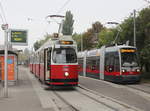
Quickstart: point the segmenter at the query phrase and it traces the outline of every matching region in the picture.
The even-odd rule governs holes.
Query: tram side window
[[[109,69],[109,53],[105,53],[105,71],[107,71],[108,73]]]
[[[47,68],[50,69],[51,61],[51,50],[48,50],[47,53]]]
[[[107,52],[105,55],[105,69],[107,72],[118,71],[119,71],[120,67],[119,62],[119,56],[118,52]]]
[[[38,52],[37,57],[37,63],[40,64],[40,56]]]
[[[35,64],[37,64],[37,55],[35,55]]]
[[[119,55],[119,53],[118,52],[114,52],[114,71],[119,72],[120,70]]]
[[[78,61],[80,68],[83,68],[83,58],[79,58],[81,59],[78,59]]]
[[[86,64],[86,69],[90,69],[92,63],[91,62],[91,58],[89,57],[87,57]]]
[[[33,64],[33,58],[31,57],[28,59],[30,60],[30,64]]]
[[[87,67],[86,65],[87,69],[93,70],[96,70],[97,65],[97,61],[96,57],[88,57],[87,60]]]
[[[43,49],[40,53],[40,63],[44,63],[44,54]]]
[[[70,48],[71,49],[66,50],[66,57],[67,63],[76,63],[77,61],[77,56],[75,50]]]
[[[98,55],[96,58],[96,70],[99,70],[100,58]]]

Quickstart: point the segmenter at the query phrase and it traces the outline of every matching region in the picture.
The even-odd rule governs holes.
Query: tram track
[[[119,111],[119,110],[111,106],[106,104],[103,102],[99,101],[99,100],[92,97],[87,94],[84,93],[78,90],[77,90],[79,93],[97,102],[106,106],[107,107],[108,107],[115,111]],[[84,88],[80,86],[78,87],[89,92],[89,90],[87,90]],[[91,93],[91,92],[90,91],[90,93]]]
[[[140,96],[148,101],[150,101],[150,89],[149,85],[148,87],[144,85],[140,84],[141,85],[128,85],[124,86],[125,90],[126,88],[127,90],[132,92]]]
[[[68,98],[67,99],[65,95],[69,95],[67,97],[71,97],[73,95],[70,93],[70,91],[64,91],[64,90],[52,90],[52,91],[50,91],[51,94],[53,94],[53,98],[52,98],[53,103],[55,104],[55,107],[57,107],[57,108],[55,108],[56,111],[86,111],[86,107],[88,108],[88,106],[85,106],[84,104],[82,104],[82,101],[80,101],[80,99],[79,99],[79,101],[78,101],[79,103],[81,102],[81,104],[76,103],[75,104],[73,102],[71,102],[71,100],[68,99]],[[88,96],[88,94],[85,94],[78,90],[78,88],[75,89],[74,91],[71,91],[72,93],[74,93],[76,97],[78,95],[78,98],[83,98],[84,95],[84,98],[88,98],[89,101],[87,101],[85,100],[85,104],[87,102],[87,105],[88,105],[88,103],[89,101],[94,101],[94,103],[93,104],[95,103],[98,104],[98,105],[101,104],[103,107],[102,107],[102,111],[104,109],[104,111],[108,111],[109,110],[109,111],[121,111],[121,110],[116,109],[106,104],[104,104],[103,102],[100,102],[99,100],[96,99],[89,96]],[[99,107],[99,109],[101,109],[100,107],[102,106],[96,106]],[[95,111],[98,111],[96,108]],[[73,99],[74,100],[77,99],[77,98]],[[63,103],[63,105],[60,104]],[[84,100],[84,99],[81,99]],[[60,103],[61,100],[61,103]],[[90,111],[90,110],[87,110]],[[64,104],[66,104],[64,105]],[[80,88],[80,87],[79,87]],[[91,102],[92,103],[92,102]],[[94,110],[94,109],[93,109]]]
[[[149,85],[139,84],[141,85],[127,85],[127,87],[137,90],[138,90],[147,94],[150,94],[150,87]],[[143,85],[144,87],[148,87],[149,89],[149,91],[148,91],[145,89],[143,89]],[[141,89],[141,87],[142,87],[142,88]]]
[[[80,110],[76,108],[76,107],[72,105],[67,101],[59,94],[55,91],[52,92],[61,100],[61,101],[67,105],[70,110],[71,111],[80,111]],[[52,99],[54,103],[55,103],[59,110],[60,111],[62,111],[63,107],[62,109],[57,103],[55,99]]]
[[[142,84],[143,86],[150,87],[150,83],[148,84]]]
[[[79,92],[88,97],[106,106],[116,111],[123,111],[124,110],[129,111],[127,110],[131,111],[135,110],[133,111],[144,111],[140,109],[133,106],[131,106],[123,102],[117,100],[109,97],[96,92],[86,88],[83,86],[79,86],[80,88],[90,93],[94,93],[93,94],[105,99],[107,99],[107,100],[112,102],[110,106],[109,103],[105,101],[101,100],[101,101],[92,97],[79,91]],[[117,104],[117,108],[115,105],[113,107],[112,103],[116,103]],[[121,106],[118,106],[119,105]]]
[[[77,87],[75,91],[71,91],[70,93],[70,91],[58,90],[54,90],[50,91],[57,97],[52,98],[52,100],[56,106],[58,110],[56,111],[87,111],[85,110],[86,108],[84,107],[90,107],[88,106],[84,106],[84,105],[83,103],[82,105],[82,101],[80,101],[80,98],[88,98],[89,101],[85,101],[87,100],[83,101],[88,103],[86,104],[89,105],[88,102],[91,101],[91,103],[97,104],[99,108],[99,105],[103,106],[103,107],[106,111],[110,110],[108,111],[124,111],[122,110],[131,111],[142,111],[136,108],[132,107],[130,107],[130,106],[126,104],[115,100],[111,98],[107,97],[94,93],[91,91],[80,86],[78,87]],[[75,95],[75,97],[78,95],[79,100],[78,101],[79,102],[81,102],[81,103],[81,104],[75,103],[71,101],[74,101],[74,99],[68,100],[70,99],[66,97],[72,97],[70,96]],[[58,101],[58,99],[63,103],[66,105],[66,109],[65,109],[63,104],[62,108]],[[75,94],[71,94],[71,92],[73,93]],[[97,111],[99,110],[94,110]],[[76,98],[74,98],[76,99],[78,98]],[[66,96],[67,95],[69,96]]]

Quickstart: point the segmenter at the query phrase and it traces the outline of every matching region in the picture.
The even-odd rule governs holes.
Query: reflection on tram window
[[[72,48],[63,48],[59,49],[55,49],[53,52],[53,61],[56,63],[76,63],[77,61],[77,56],[75,50]]]
[[[122,66],[138,66],[137,54],[134,52],[124,52],[122,53],[121,54],[122,62]]]
[[[119,53],[117,52],[109,52],[105,53],[105,70],[109,72],[114,71],[119,72],[120,70],[119,57]]]

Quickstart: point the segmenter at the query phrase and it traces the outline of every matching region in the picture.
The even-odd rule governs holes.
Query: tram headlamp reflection
[[[70,75],[69,74],[68,72],[64,72],[66,73],[64,74],[66,77]]]

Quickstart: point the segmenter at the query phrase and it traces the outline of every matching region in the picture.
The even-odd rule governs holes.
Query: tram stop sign
[[[27,34],[27,30],[11,29],[10,32],[10,41],[12,45],[28,45],[28,41],[27,36],[28,32]]]

